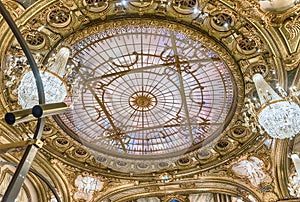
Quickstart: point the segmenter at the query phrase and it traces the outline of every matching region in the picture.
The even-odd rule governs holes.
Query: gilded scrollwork
[[[64,7],[54,7],[54,8],[50,10],[47,16],[47,21],[51,26],[58,27],[64,27],[68,26],[71,22],[71,16],[69,12],[68,8]]]
[[[187,196],[181,195],[169,195],[171,196],[166,196],[161,199],[164,201],[175,201],[182,202],[187,201]]]
[[[185,182],[181,184],[180,183],[180,187],[184,189],[189,189],[197,187],[196,186],[196,184],[194,183]]]
[[[138,11],[139,14],[142,15],[146,12],[150,10],[153,10],[157,8],[157,3],[153,0],[151,1],[139,1],[141,2],[137,1],[129,2],[129,7],[134,10]]]
[[[240,17],[241,16],[242,16],[252,21],[259,21],[260,23],[267,24],[267,23],[269,20],[269,16],[267,15],[261,10],[260,5],[257,0],[234,0],[234,10],[236,10]]]
[[[8,11],[11,15],[13,19],[17,19],[19,16],[23,14],[25,10],[23,6],[19,3],[15,1],[9,0],[8,0],[4,1],[4,3],[5,7],[9,10]]]
[[[288,19],[286,23],[284,23],[284,27],[287,31],[289,34],[288,39],[291,40],[295,39],[296,37],[299,38],[300,30],[300,18],[299,16],[297,17],[291,17],[289,21]]]
[[[264,192],[263,199],[264,201],[267,202],[274,202],[278,201],[278,197],[275,193],[271,192],[266,192],[265,194]]]
[[[240,125],[238,125],[236,126],[232,128],[231,127],[230,135],[235,139],[238,141],[244,142],[251,133],[249,129],[247,127]]]
[[[86,7],[88,11],[89,10],[91,12],[99,13],[103,11],[108,8],[109,4],[108,0],[83,0],[82,3],[82,5]]]
[[[160,191],[160,187],[158,186],[148,186],[144,188],[145,190],[145,192],[155,192]]]
[[[46,35],[42,33],[35,31],[29,31],[24,33],[23,34],[25,39],[29,46],[32,50],[39,50],[45,48],[48,43]]]
[[[219,11],[215,13],[212,13],[213,16],[210,21],[211,26],[215,29],[221,32],[227,32],[229,27],[230,27],[234,26],[236,22],[236,18],[235,17],[232,13],[226,10],[224,11]]]

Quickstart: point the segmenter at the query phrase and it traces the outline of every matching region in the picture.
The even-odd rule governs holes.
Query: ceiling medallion
[[[220,56],[221,50],[214,42],[193,29],[177,24],[165,21],[141,19],[132,19],[129,21],[111,22],[90,28],[91,32],[85,30],[89,35],[74,33],[71,44],[72,55],[69,65],[74,67],[74,76],[76,81],[73,88],[72,100],[75,100],[72,108],[66,113],[55,118],[58,124],[73,137],[83,143],[97,158],[101,155],[109,166],[117,164],[110,161],[135,162],[139,166],[144,159],[158,165],[163,157],[165,162],[170,165],[170,158],[174,162],[187,153],[217,140],[220,134],[229,123],[235,113],[236,103],[235,88],[237,82],[228,66]],[[131,165],[123,168],[132,169]],[[211,50],[209,46],[213,46],[215,50]],[[154,169],[154,166],[148,168]]]
[[[156,106],[157,102],[157,98],[150,92],[144,92],[139,91],[134,93],[130,96],[129,101],[129,105],[135,110],[145,112],[143,111],[148,111],[152,109]]]

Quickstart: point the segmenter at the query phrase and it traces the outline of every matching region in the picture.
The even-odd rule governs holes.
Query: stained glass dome
[[[57,117],[58,123],[72,135],[94,152],[111,156],[123,157],[137,159],[159,159],[163,157],[173,157],[193,150],[200,147],[218,136],[226,126],[233,114],[234,102],[234,81],[229,69],[216,52],[202,43],[200,38],[196,39],[189,33],[189,28],[183,27],[182,31],[176,29],[144,23],[138,24],[126,24],[119,27],[108,27],[91,36],[78,40],[72,47],[72,59],[69,65],[74,68],[73,108],[63,115]]]

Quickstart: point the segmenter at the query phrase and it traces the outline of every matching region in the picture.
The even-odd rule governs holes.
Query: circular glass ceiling
[[[79,138],[81,142],[94,151],[110,155],[145,158],[153,158],[163,156],[172,156],[192,150],[204,144],[207,139],[217,137],[222,131],[233,115],[234,84],[230,71],[226,65],[216,53],[188,34],[188,28],[183,26],[183,32],[165,27],[159,27],[149,24],[141,24],[132,25],[128,24],[120,27],[110,28],[100,31],[96,34],[80,40],[72,47],[72,57],[70,65],[74,65],[74,77],[76,81],[72,92],[73,108],[66,113],[57,117],[59,124],[65,128],[73,137]]]

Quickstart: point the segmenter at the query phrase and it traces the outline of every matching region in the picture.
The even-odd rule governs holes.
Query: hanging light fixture
[[[246,106],[248,109],[248,111],[256,116],[254,119],[256,123],[260,125],[271,137],[280,139],[289,138],[293,137],[300,132],[300,111],[298,95],[294,87],[290,89],[291,94],[292,95],[288,96],[284,89],[278,86],[278,90],[281,96],[278,95],[264,79],[262,75],[258,73],[253,75],[253,81],[255,85],[258,95],[260,103],[257,102],[253,103],[249,102]]]
[[[62,78],[66,75],[66,66],[68,59],[70,55],[70,48],[62,47],[58,52],[52,59],[53,62],[49,62],[44,71],[40,71],[40,75],[44,86],[45,99],[47,104],[51,103],[55,103],[62,102],[65,98],[67,94],[67,89],[65,83]],[[18,88],[18,101],[20,105],[21,105],[23,109],[27,109],[39,104],[38,100],[38,95],[35,80],[34,74],[30,71],[23,75],[22,79]]]

